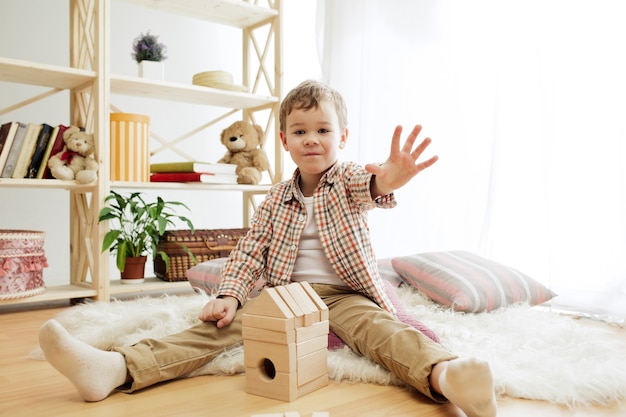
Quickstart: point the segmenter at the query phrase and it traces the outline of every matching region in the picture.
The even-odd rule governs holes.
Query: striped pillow
[[[490,311],[516,303],[541,304],[556,296],[550,289],[518,270],[465,251],[444,251],[418,254],[393,258],[392,263],[394,269],[406,283],[418,289],[434,301],[458,311],[467,312],[477,312]]]
[[[202,291],[210,295],[216,294],[222,281],[221,274],[222,267],[228,259],[226,256],[221,258],[215,258],[196,265],[186,271],[185,275],[191,286],[196,291]],[[265,286],[265,282],[263,279],[259,279],[255,284],[254,288],[249,295],[249,298],[253,298],[259,295]]]

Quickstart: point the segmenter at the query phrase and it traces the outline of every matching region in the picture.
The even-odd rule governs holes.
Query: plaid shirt
[[[322,177],[314,194],[314,213],[321,243],[335,272],[350,288],[366,296],[388,311],[395,313],[395,309],[386,295],[371,244],[366,212],[375,207],[390,208],[396,205],[393,193],[372,200],[370,190],[371,175],[355,162],[335,163]],[[300,238],[306,224],[307,213],[298,191],[299,170],[296,170],[291,180],[281,182],[272,188],[255,213],[250,231],[239,242],[222,269],[222,282],[218,292],[219,296],[234,296],[242,306],[257,280],[263,277],[270,287],[289,284],[296,259]]]

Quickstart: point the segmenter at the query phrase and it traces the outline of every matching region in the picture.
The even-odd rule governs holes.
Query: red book
[[[206,183],[229,184],[237,184],[237,175],[233,174],[220,174],[196,172],[164,172],[162,173],[155,173],[151,174],[150,179],[151,182],[197,182]]]

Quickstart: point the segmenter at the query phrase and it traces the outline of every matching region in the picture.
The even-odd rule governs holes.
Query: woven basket
[[[48,266],[43,247],[44,243],[45,233],[41,231],[21,230],[0,230],[0,300],[30,297],[45,292],[42,269]]]
[[[169,269],[166,270],[164,261],[159,254],[154,258],[154,271],[156,276],[162,280],[171,282],[187,280],[186,271],[195,265],[192,258],[185,250],[183,245],[195,256],[198,263],[204,262],[209,260],[228,256],[239,240],[248,232],[249,228],[241,228],[237,229],[205,229],[197,230],[192,234],[190,230],[176,230],[166,231],[157,246],[158,251],[164,251],[169,257]]]

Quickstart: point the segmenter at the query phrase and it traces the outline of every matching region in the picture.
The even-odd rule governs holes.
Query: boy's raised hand
[[[367,171],[375,175],[372,185],[372,192],[373,196],[379,196],[388,194],[404,185],[420,172],[434,164],[438,160],[438,156],[434,156],[423,162],[418,162],[419,158],[431,142],[431,138],[426,138],[413,150],[413,146],[422,128],[422,125],[416,125],[408,137],[401,149],[400,146],[400,140],[403,127],[399,125],[395,128],[391,143],[391,149],[389,157],[382,165],[372,164],[368,164],[364,167]]]

